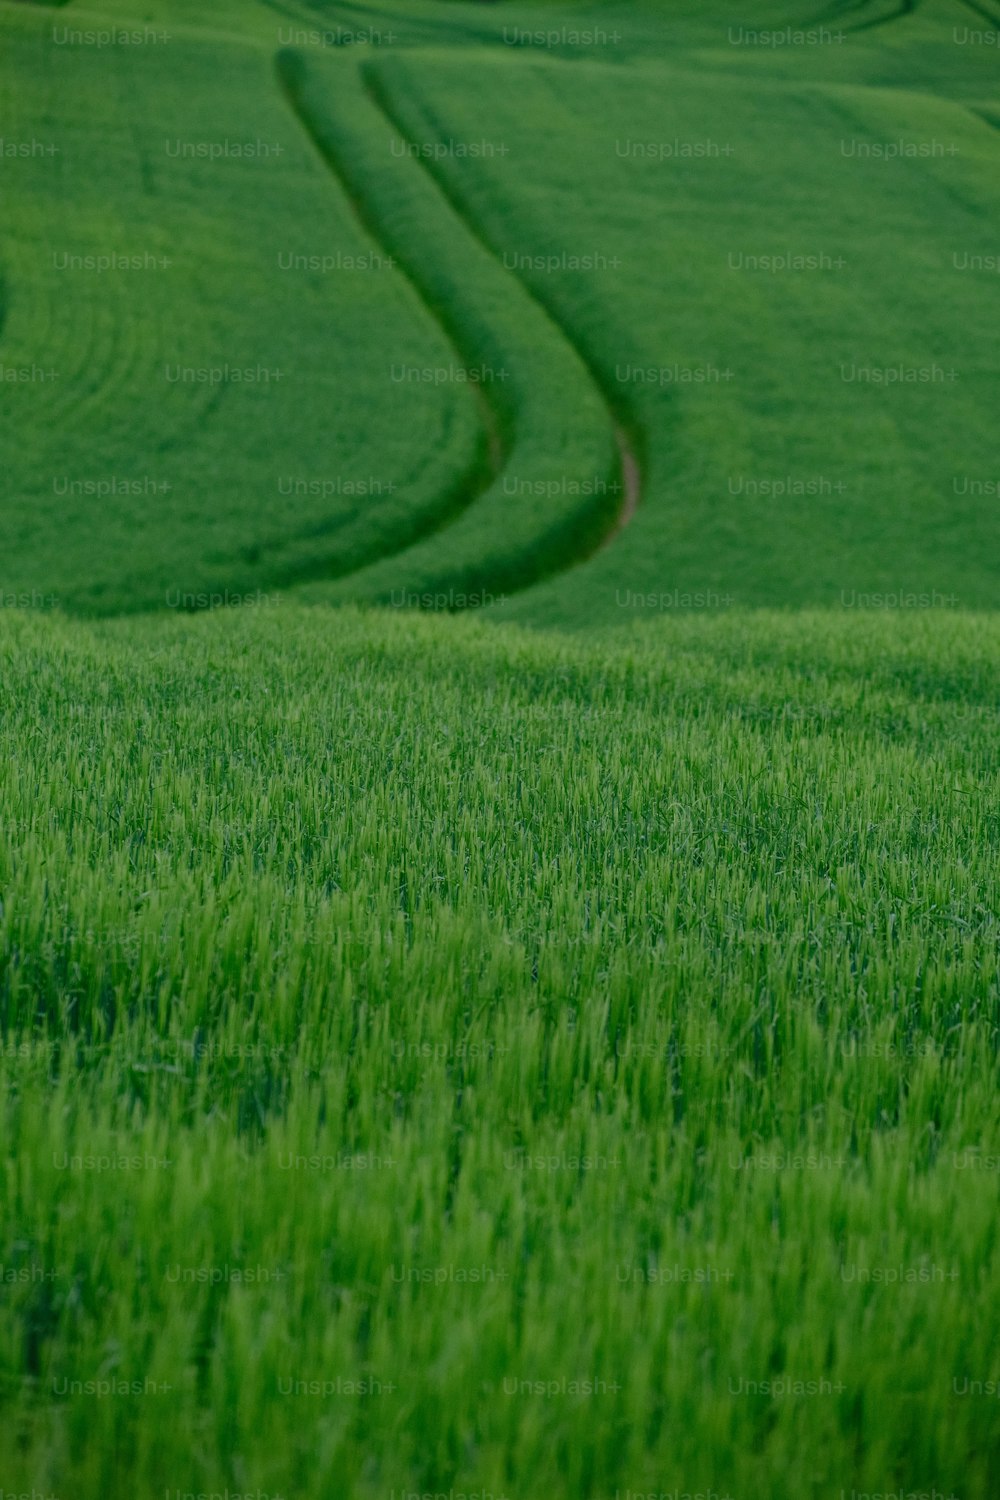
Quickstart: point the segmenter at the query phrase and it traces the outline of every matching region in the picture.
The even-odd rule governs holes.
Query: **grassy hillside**
[[[963,1382],[994,1377],[998,813],[995,687],[1000,641],[991,620],[834,622],[822,616],[665,624],[608,647],[574,646],[470,623],[258,609],[185,622],[82,628],[25,619],[4,624],[3,807],[13,841],[1,857],[6,1268],[27,1273],[0,1301],[7,1430],[20,1436],[3,1469],[4,1486],[114,1495],[167,1488],[372,1496],[423,1490],[578,1496],[679,1488],[740,1495],[915,1488],[986,1497],[996,1406]],[[66,1382],[138,1382],[134,1396]]]
[[[741,603],[841,605],[856,595],[906,590],[969,606],[996,604],[1000,540],[991,416],[998,397],[995,330],[1000,322],[1000,278],[962,267],[993,263],[1000,141],[985,120],[961,105],[900,91],[773,83],[762,106],[760,81],[678,61],[631,69],[625,90],[620,69],[584,62],[416,55],[371,63],[373,81],[403,135],[416,145],[469,140],[484,113],[509,153],[473,163],[447,150],[430,163],[492,247],[574,337],[645,454],[643,503],[632,527],[597,563],[522,601],[522,618],[613,622],[630,595],[713,592]],[[536,121],[546,119],[545,151],[536,150]],[[866,158],[888,149],[932,154]]]
[[[151,4],[141,45],[73,44],[95,18],[123,27],[132,13],[126,0],[97,12],[3,7],[17,66],[6,85],[13,143],[54,154],[3,160],[18,202],[3,247],[5,414],[19,438],[0,511],[4,590],[100,614],[303,585],[305,599],[368,601],[426,593],[483,599],[527,590],[512,612],[534,623],[617,624],[637,599],[725,599],[752,606],[842,606],[860,596],[906,593],[969,609],[996,606],[997,480],[990,435],[998,388],[993,331],[1000,313],[995,247],[999,104],[987,23],[961,0],[880,25],[880,5],[833,11],[811,28],[785,3],[748,20],[724,4],[566,8],[468,4],[223,6],[209,26],[195,5]],[[639,499],[637,517],[617,546],[599,550]]]

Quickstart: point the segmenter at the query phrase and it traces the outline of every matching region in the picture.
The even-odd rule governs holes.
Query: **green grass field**
[[[0,1496],[408,1500],[827,1500],[992,1500],[1000,1467],[997,1174],[1000,1169],[1000,484],[995,443],[1000,312],[1000,13],[989,0],[808,6],[768,0],[751,17],[721,0],[295,2],[91,0],[51,6],[0,0],[0,431]]]

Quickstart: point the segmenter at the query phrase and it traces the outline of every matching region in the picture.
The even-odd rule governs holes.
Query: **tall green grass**
[[[747,616],[661,625],[600,647],[444,619],[267,610],[86,629],[14,615],[3,620],[2,800],[7,832],[0,863],[5,1162],[2,1265],[20,1272],[0,1298],[6,1488],[114,1495],[161,1489],[373,1496],[423,1490],[588,1496],[674,1488],[746,1495],[932,1488],[985,1500],[998,1434],[996,1405],[969,1383],[995,1378],[997,926],[996,628],[991,620]],[[94,1394],[67,1381],[134,1381],[140,1394]]]
[[[997,1353],[999,638],[995,602],[993,282],[950,267],[953,252],[992,253],[997,145],[990,60],[950,35],[972,12],[957,0],[861,31],[875,4],[845,14],[846,43],[795,50],[732,43],[746,16],[717,1],[602,5],[146,0],[142,19],[170,36],[132,49],[60,43],[54,25],[136,24],[131,0],[100,0],[97,11],[2,4],[4,140],[41,142],[42,155],[0,157],[0,365],[57,372],[0,384],[9,451],[0,536],[0,1496],[136,1496],[562,1497],[935,1495],[988,1500],[1000,1455]],[[884,390],[830,379],[839,360],[955,366],[955,383]],[[841,253],[848,264],[816,281],[730,270],[728,251]],[[267,387],[168,383],[166,363],[256,365],[289,372]],[[838,153],[841,137],[945,141],[955,156],[867,163]],[[626,531],[598,553],[619,508],[617,426],[644,462],[642,505]],[[140,276],[57,270],[59,253],[158,253],[172,264]],[[703,387],[619,380],[617,368],[709,364],[739,376]],[[622,159],[618,141],[732,140],[732,156]],[[175,159],[165,140],[280,143],[272,159]],[[389,259],[375,271],[280,271],[281,252]],[[510,42],[510,28],[613,28],[609,44]],[[505,155],[411,159],[392,147],[485,139]],[[58,491],[67,481],[166,480],[171,488]],[[803,23],[785,0],[757,8],[759,26]],[[600,272],[551,268],[564,253],[619,260]],[[483,621],[434,616],[501,592]],[[455,368],[456,379],[394,381],[397,367]],[[318,607],[417,597],[427,611]],[[772,481],[820,476],[830,487],[782,494]],[[458,368],[506,370],[477,395]],[[181,613],[251,592],[257,607]]]

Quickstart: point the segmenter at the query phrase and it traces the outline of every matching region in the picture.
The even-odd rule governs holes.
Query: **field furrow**
[[[449,367],[406,371],[409,380],[470,380],[492,412],[503,467],[452,523],[400,556],[378,563],[332,590],[313,584],[299,595],[307,599],[437,601],[442,598],[476,604],[522,588],[588,554],[612,530],[623,509],[624,487],[612,420],[582,360],[553,323],[476,238],[421,169],[419,154],[373,103],[354,67],[323,65],[301,53],[287,52],[279,60],[283,80],[311,134],[347,184],[388,250],[399,258],[456,348],[458,361]]]

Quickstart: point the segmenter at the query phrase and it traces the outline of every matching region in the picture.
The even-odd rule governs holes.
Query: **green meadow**
[[[0,1],[0,1138],[0,1496],[434,1500],[990,1499],[1000,1467],[997,1174],[1000,1169],[1000,481],[995,434],[1000,378],[1000,13],[986,0],[764,2],[751,18],[723,0],[333,2]]]

